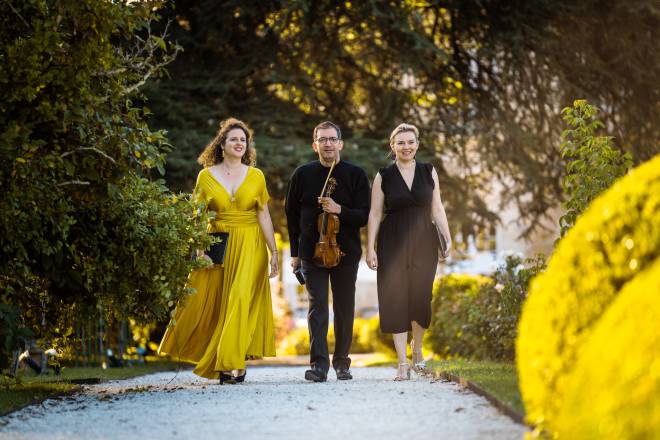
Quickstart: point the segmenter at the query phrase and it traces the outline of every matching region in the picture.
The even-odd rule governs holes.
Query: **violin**
[[[317,226],[319,234],[319,240],[316,244],[313,259],[313,261],[317,266],[325,268],[332,268],[339,264],[341,257],[346,255],[341,250],[335,238],[339,232],[340,226],[339,217],[335,214],[324,212],[318,216],[317,222]],[[320,197],[329,196],[333,193],[336,187],[337,183],[335,178],[330,176],[335,163],[331,166],[323,188]]]

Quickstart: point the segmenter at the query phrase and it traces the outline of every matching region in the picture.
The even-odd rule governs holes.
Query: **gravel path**
[[[521,439],[525,429],[497,411],[484,399],[456,385],[421,377],[405,382],[395,382],[391,380],[396,371],[392,368],[352,368],[354,380],[338,382],[332,370],[326,383],[310,383],[303,379],[304,367],[271,367],[250,367],[245,384],[220,386],[216,382],[199,378],[188,371],[155,374],[124,381],[116,381],[86,387],[82,393],[32,406],[0,419],[0,438],[33,439],[196,439],[369,439]]]

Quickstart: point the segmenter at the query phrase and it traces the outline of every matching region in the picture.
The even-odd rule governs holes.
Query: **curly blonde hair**
[[[226,142],[229,131],[237,128],[243,130],[246,136],[246,140],[247,148],[245,154],[241,157],[241,162],[249,166],[254,166],[256,162],[256,150],[251,146],[252,142],[252,132],[245,122],[234,118],[229,118],[220,122],[218,132],[214,138],[205,148],[196,161],[206,168],[221,163],[224,159],[223,148]]]

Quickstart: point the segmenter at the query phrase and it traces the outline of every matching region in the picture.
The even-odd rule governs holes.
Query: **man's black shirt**
[[[322,212],[318,199],[329,170],[317,160],[298,167],[292,175],[289,183],[285,206],[291,249],[291,256],[311,260],[314,254],[315,245],[319,238],[317,219]],[[339,216],[340,228],[337,239],[340,249],[346,254],[345,259],[355,261],[360,259],[362,251],[360,241],[360,228],[367,224],[370,205],[370,185],[364,170],[341,159],[335,166],[332,173],[337,182],[336,190],[329,196],[342,207]]]

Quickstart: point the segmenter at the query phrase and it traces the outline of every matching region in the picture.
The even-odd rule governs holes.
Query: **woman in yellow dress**
[[[231,118],[220,123],[219,131],[197,160],[204,168],[198,175],[194,194],[215,216],[208,224],[208,232],[228,232],[229,236],[223,264],[192,271],[188,285],[196,290],[178,309],[160,344],[159,353],[197,364],[194,374],[211,379],[220,379],[220,383],[235,383],[244,381],[246,372],[245,359],[275,355],[274,331],[269,278],[278,275],[277,251],[272,223],[267,204],[269,198],[263,173],[254,167],[255,151],[250,145],[251,131],[243,121]],[[198,257],[210,259],[203,251],[197,250]],[[267,247],[271,254],[269,268]]]

